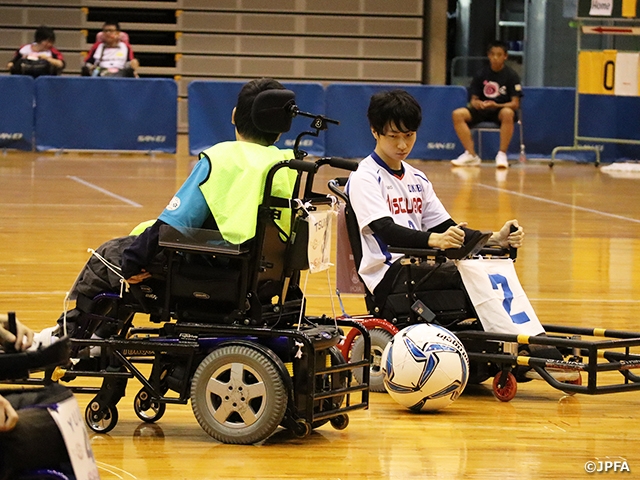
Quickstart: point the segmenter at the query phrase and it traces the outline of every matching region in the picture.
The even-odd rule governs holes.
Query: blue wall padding
[[[36,150],[69,149],[76,150],[126,150],[157,151],[171,153],[176,152],[177,128],[177,83],[171,79],[151,79],[40,77],[36,80]]]
[[[369,155],[375,146],[375,142],[370,130],[366,115],[371,95],[379,91],[397,88],[405,89],[417,99],[423,109],[423,119],[411,157],[423,159],[451,159],[463,152],[453,128],[451,114],[454,109],[465,105],[467,101],[467,93],[465,88],[458,86],[409,86],[346,84],[330,84],[326,90],[327,115],[340,121],[340,127],[330,127],[327,133],[326,154],[330,156],[338,156],[352,158],[361,158]]]
[[[26,76],[0,76],[0,148],[10,148],[30,151],[33,147],[34,125],[34,110],[33,106],[35,93],[34,78]]]
[[[191,154],[195,155],[214,144],[235,139],[234,127],[231,122],[232,110],[236,104],[238,93],[245,82],[192,81],[188,88],[189,110],[189,149]],[[325,93],[321,84],[315,83],[282,83],[285,87],[295,92],[297,105],[301,111],[314,114],[324,114],[325,106]],[[282,135],[276,145],[281,148],[293,148],[296,136],[303,131],[315,131],[309,128],[313,119],[301,116],[293,119],[292,126],[289,132]],[[325,134],[323,131],[318,137],[306,136],[301,140],[301,148],[311,155],[322,156],[325,151]]]

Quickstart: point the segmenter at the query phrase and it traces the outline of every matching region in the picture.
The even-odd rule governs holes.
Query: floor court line
[[[640,219],[637,219],[609,213],[585,207],[578,206],[556,201],[543,198],[506,189],[480,183],[477,183],[478,186],[491,190],[498,191],[546,203],[558,206],[566,207],[572,209],[604,216],[611,218],[622,220],[634,223],[640,223]]]
[[[96,185],[86,181],[78,177],[74,176],[66,176],[70,179],[79,183],[102,193],[106,195],[138,208],[143,206],[129,199],[116,194]]]
[[[104,470],[116,476],[121,479],[125,479],[115,471],[117,471],[127,475],[128,478],[136,479],[139,478],[129,472],[118,467],[108,464],[104,462],[96,461],[96,465],[99,469]]]

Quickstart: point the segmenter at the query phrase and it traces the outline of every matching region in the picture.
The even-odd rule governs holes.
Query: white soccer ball
[[[432,411],[442,409],[457,399],[466,386],[469,374],[469,359],[463,345],[455,335],[445,328],[430,324],[417,324],[405,328],[398,332],[387,345],[382,356],[382,371],[385,388],[394,400],[413,411]]]

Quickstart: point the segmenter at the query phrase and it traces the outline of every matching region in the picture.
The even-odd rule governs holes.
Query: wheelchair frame
[[[95,394],[84,414],[89,429],[103,434],[114,428],[118,421],[117,402],[123,397],[128,378],[137,378],[143,386],[134,399],[134,409],[139,418],[146,422],[155,422],[163,416],[167,404],[185,404],[197,395],[206,399],[206,394],[196,393],[203,388],[191,382],[194,377],[206,383],[212,376],[197,377],[198,366],[214,353],[224,348],[240,347],[261,359],[262,363],[275,369],[276,375],[255,373],[255,365],[243,365],[244,370],[266,382],[283,383],[285,395],[284,407],[278,406],[275,420],[264,420],[265,426],[254,430],[251,424],[243,428],[242,421],[230,427],[210,421],[206,412],[212,408],[209,400],[205,400],[205,407],[193,408],[197,419],[205,431],[218,440],[227,443],[257,443],[268,437],[280,424],[293,431],[296,436],[303,437],[328,421],[336,429],[345,429],[349,421],[348,412],[368,408],[368,357],[357,363],[347,363],[336,348],[341,339],[339,326],[358,330],[368,342],[368,332],[359,324],[350,320],[303,316],[304,303],[300,298],[286,299],[296,284],[299,271],[286,269],[291,260],[285,257],[282,276],[283,293],[276,304],[260,305],[257,293],[260,274],[268,268],[262,256],[268,222],[273,218],[273,208],[283,206],[291,208],[290,202],[273,197],[269,194],[275,173],[283,167],[308,172],[306,189],[314,198],[304,199],[314,204],[331,202],[324,196],[314,194],[309,186],[318,167],[325,164],[354,168],[356,164],[324,158],[314,162],[295,160],[282,161],[271,168],[267,176],[265,192],[259,214],[255,244],[249,249],[238,249],[231,252],[198,244],[159,242],[169,253],[167,279],[175,266],[174,257],[186,253],[216,254],[220,256],[242,257],[241,285],[246,288],[229,320],[232,324],[212,324],[180,321],[181,313],[171,305],[171,281],[167,280],[164,304],[160,313],[155,315],[153,309],[143,304],[142,312],[132,305],[127,307],[133,313],[150,313],[152,320],[163,324],[157,328],[132,328],[133,314],[126,319],[119,335],[106,340],[90,339],[70,339],[75,352],[87,347],[100,347],[99,369],[73,369],[53,373],[53,378],[69,380],[79,377],[103,377],[102,387],[70,387],[73,392]],[[182,378],[175,379],[177,396],[167,396],[172,360],[182,367]],[[89,314],[86,321],[95,323],[114,322],[112,318]],[[153,364],[152,371],[148,379],[139,369],[138,364]],[[119,302],[119,295],[103,294],[95,299]],[[351,382],[354,370],[362,370],[361,382]],[[241,403],[231,415],[240,415],[245,406]],[[230,379],[229,388],[243,388]],[[92,334],[95,328],[85,328],[85,336]],[[290,251],[292,234],[285,248]],[[302,315],[298,329],[293,326]],[[292,220],[299,211],[294,206]],[[264,403],[273,402],[265,394]],[[229,360],[234,366],[239,360]]]
[[[312,162],[303,160],[307,153],[298,148],[302,135],[316,135],[328,125],[338,121],[300,111],[295,106],[295,115],[312,117],[311,131],[298,134],[294,149],[294,159],[277,162],[267,173],[263,198],[258,210],[256,235],[247,248],[217,247],[183,238],[178,241],[160,241],[168,255],[165,273],[164,302],[149,288],[133,286],[129,297],[104,292],[91,300],[91,308],[105,301],[108,310],[84,311],[78,328],[84,338],[71,338],[72,356],[85,348],[100,347],[100,356],[81,360],[67,370],[58,368],[45,372],[45,379],[27,379],[21,383],[38,383],[87,377],[103,378],[101,387],[71,386],[72,392],[95,394],[85,410],[85,420],[90,429],[98,433],[108,433],[118,422],[117,404],[124,395],[128,380],[136,377],[143,385],[134,400],[134,412],[144,422],[156,422],[165,412],[167,404],[186,404],[190,399],[195,415],[203,430],[223,443],[249,444],[264,441],[280,424],[301,438],[328,421],[336,429],[345,429],[349,422],[348,412],[369,407],[369,357],[359,362],[346,362],[337,347],[342,338],[342,326],[358,330],[369,348],[369,336],[366,328],[352,320],[305,316],[305,300],[298,285],[301,268],[300,243],[295,247],[295,220],[320,205],[332,203],[327,196],[312,192],[314,176],[320,166],[328,164],[336,168],[355,170],[358,163],[337,158],[322,158]],[[240,284],[234,310],[216,314],[215,304],[195,313],[211,321],[192,321],[172,295],[172,274],[180,263],[180,256],[192,253],[237,259],[241,262]],[[272,197],[271,190],[274,176],[282,167],[298,171],[293,193],[304,191],[305,209],[291,199]],[[284,243],[274,221],[279,215],[278,207],[291,209],[291,233]],[[275,280],[280,292],[263,304],[258,296],[260,281]],[[90,338],[100,324],[117,325],[119,333],[107,339]],[[260,93],[253,105],[254,122],[268,122],[266,116],[274,115],[270,98],[262,97],[271,109],[259,117],[258,99],[271,91]],[[160,327],[135,328],[132,321],[136,313],[147,313]],[[290,112],[293,92],[280,90],[272,99],[283,103],[283,112]],[[280,242],[274,260],[267,248],[268,238]],[[143,364],[152,365],[148,378],[138,367]],[[207,297],[201,292],[192,292],[197,301]],[[361,371],[358,382],[352,380],[354,371]],[[306,181],[301,189],[302,176],[305,171]],[[172,389],[177,395],[166,395]]]
[[[551,386],[570,395],[577,393],[595,395],[640,389],[640,377],[630,371],[640,367],[640,349],[636,354],[631,348],[640,346],[640,333],[598,328],[585,328],[543,324],[547,336],[535,336],[491,333],[475,329],[452,330],[466,348],[470,361],[483,371],[476,374],[476,383],[480,383],[493,376],[492,389],[494,396],[501,401],[510,401],[517,394],[517,380],[512,371],[516,367],[530,368]],[[350,318],[361,323],[370,332],[372,349],[370,354],[372,375],[380,374],[381,340],[391,337],[406,325],[397,325],[375,315],[349,316],[345,314],[342,318]],[[393,252],[406,254],[404,261],[408,264],[424,261],[437,263],[446,260],[444,251],[437,249],[389,249]],[[563,355],[563,361],[520,355],[518,351],[521,345],[544,345],[558,348]],[[584,386],[581,374],[576,380],[560,381],[553,376],[553,370],[586,372],[587,382]],[[359,334],[355,330],[350,332],[341,347],[344,358],[350,359]],[[517,252],[513,249],[485,248],[480,251],[479,255],[516,258]],[[349,199],[340,188],[347,180],[342,178],[329,181],[329,189],[350,207]],[[617,371],[622,375],[622,383],[603,384],[601,373]],[[409,324],[427,321],[420,317],[419,308],[413,308]],[[601,337],[605,340],[586,340],[582,337]],[[377,328],[389,336],[372,334]],[[409,290],[408,295],[415,301],[414,293]],[[371,391],[376,391],[372,380]]]

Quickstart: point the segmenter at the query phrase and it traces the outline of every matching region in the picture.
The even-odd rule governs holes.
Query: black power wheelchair
[[[85,411],[85,421],[92,431],[106,434],[118,424],[118,402],[124,395],[128,380],[135,377],[143,386],[134,398],[134,411],[143,422],[155,422],[163,416],[167,404],[191,404],[197,421],[206,432],[223,443],[253,444],[268,438],[280,424],[301,438],[328,422],[336,429],[347,428],[350,411],[368,408],[369,358],[348,364],[337,347],[343,336],[343,328],[358,329],[369,349],[367,330],[355,321],[305,315],[305,298],[299,286],[300,271],[306,269],[305,216],[312,210],[332,202],[326,195],[313,193],[313,181],[318,168],[327,165],[355,171],[357,162],[324,157],[310,162],[299,146],[303,135],[317,135],[335,120],[300,111],[295,105],[293,91],[271,90],[260,93],[254,103],[252,117],[261,130],[286,132],[294,115],[312,117],[312,131],[302,132],[296,139],[293,159],[277,163],[267,172],[264,193],[258,213],[256,236],[246,244],[236,245],[225,242],[218,231],[199,229],[174,229],[164,225],[159,238],[166,260],[152,278],[120,294],[105,292],[91,298],[78,298],[75,308],[81,311],[71,343],[71,358],[80,358],[85,351],[99,347],[99,355],[81,359],[69,368],[49,371],[45,377],[55,381],[69,381],[72,392],[94,394]],[[284,199],[270,195],[275,172],[287,168],[298,172],[293,198]],[[291,212],[290,233],[285,233],[276,223],[285,208]],[[135,314],[145,314],[158,326],[135,327]],[[100,387],[78,386],[79,378],[96,377],[103,379]],[[94,338],[95,332],[112,331],[107,339]],[[359,381],[352,380],[357,369]]]
[[[60,404],[69,400],[73,395],[69,390],[58,384],[52,384],[43,387],[25,388],[2,388],[0,393],[18,413],[19,419],[15,427],[10,431],[0,433],[0,479],[39,480],[74,480],[76,476],[63,435],[57,423],[49,412],[52,408],[59,411]],[[0,354],[0,381],[7,382],[28,377],[29,373],[66,364],[69,360],[70,350],[70,342],[67,337],[39,351],[16,352],[12,345],[3,345],[4,352]],[[8,329],[11,333],[16,334],[15,312],[8,312]],[[42,449],[43,444],[49,445],[47,449]],[[74,415],[79,416],[76,406]]]
[[[382,304],[364,287],[368,314],[352,317],[343,312],[343,317],[360,321],[369,331],[370,339],[359,338],[357,330],[350,331],[341,347],[344,358],[357,362],[367,357],[366,352],[370,352],[370,391],[385,392],[380,362],[385,346],[399,330],[414,323],[435,323],[452,331],[464,344],[470,359],[469,384],[480,384],[493,376],[492,392],[499,401],[509,401],[515,397],[518,383],[536,378],[544,380],[553,387],[569,394],[602,394],[640,389],[640,377],[630,370],[640,367],[640,333],[596,328],[582,328],[543,324],[547,335],[537,336],[490,333],[484,331],[463,284],[459,290],[439,289],[420,291],[415,280],[411,278],[411,266],[426,262],[434,266],[433,272],[450,258],[471,258],[477,255],[487,258],[517,259],[517,250],[512,248],[486,247],[481,241],[474,245],[466,245],[463,252],[452,252],[436,249],[407,249],[389,248],[390,252],[406,255],[400,262],[405,272],[397,277],[406,284],[406,292],[389,295]],[[344,202],[343,216],[339,221],[338,234],[347,234],[357,272],[362,253],[358,224],[347,194],[343,191],[347,178],[337,178],[329,181],[328,188]],[[557,349],[562,358],[546,358],[535,354],[533,349],[540,351]],[[617,371],[623,378],[616,381],[598,374]],[[581,372],[586,372],[587,384],[583,385]],[[367,343],[372,346],[367,350]]]

